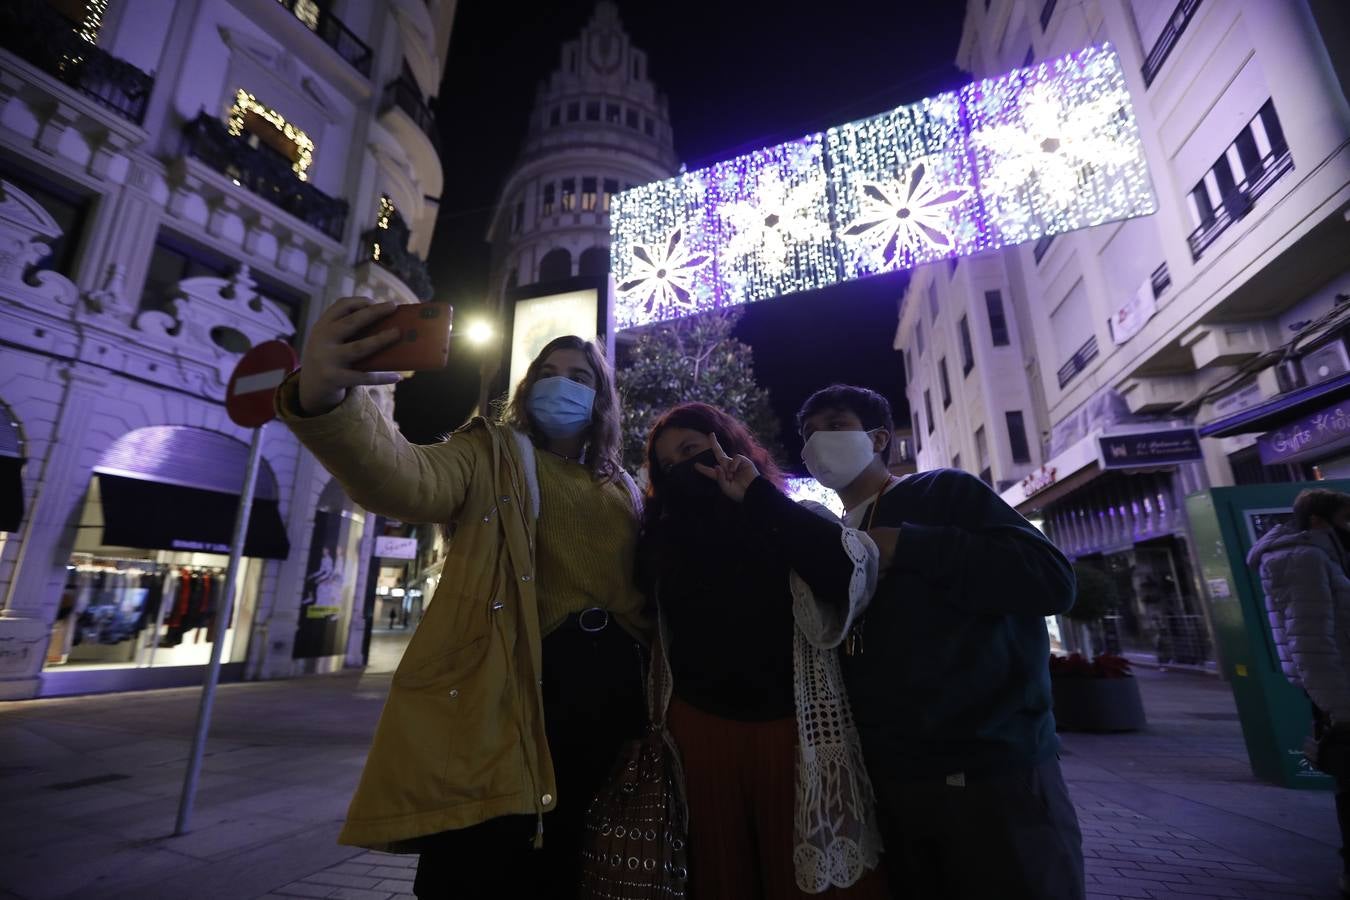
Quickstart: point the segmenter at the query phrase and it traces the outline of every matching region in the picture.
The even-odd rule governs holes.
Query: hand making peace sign
[[[695,469],[706,477],[716,480],[726,496],[737,502],[743,501],[748,487],[760,474],[753,461],[741,454],[733,458],[725,453],[715,433],[709,433],[711,448],[717,460],[716,466],[706,466],[700,463],[695,464]]]

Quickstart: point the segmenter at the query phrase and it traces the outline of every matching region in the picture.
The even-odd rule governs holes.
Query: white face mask
[[[806,442],[802,455],[809,472],[819,483],[832,490],[841,490],[854,481],[872,461],[877,453],[872,444],[871,431],[816,431]]]

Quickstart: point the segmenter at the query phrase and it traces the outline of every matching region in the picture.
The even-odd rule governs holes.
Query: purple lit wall
[[[1110,221],[1152,213],[1156,206],[1123,75],[1114,50],[1103,44],[868,118],[624,192],[613,200],[611,257],[617,293],[615,327],[624,329],[1011,245]]]

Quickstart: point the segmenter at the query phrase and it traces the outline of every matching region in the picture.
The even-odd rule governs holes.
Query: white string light
[[[611,212],[613,274],[619,290],[614,319],[620,329],[821,287],[854,278],[1007,246],[1079,228],[1153,212],[1156,206],[1122,70],[1112,47],[1103,44],[875,116],[615,195]]]

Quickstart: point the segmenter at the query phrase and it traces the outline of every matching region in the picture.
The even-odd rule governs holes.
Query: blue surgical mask
[[[558,376],[540,379],[532,387],[528,400],[528,408],[531,418],[544,434],[552,438],[569,438],[581,434],[590,424],[596,391],[591,388],[565,377]]]

